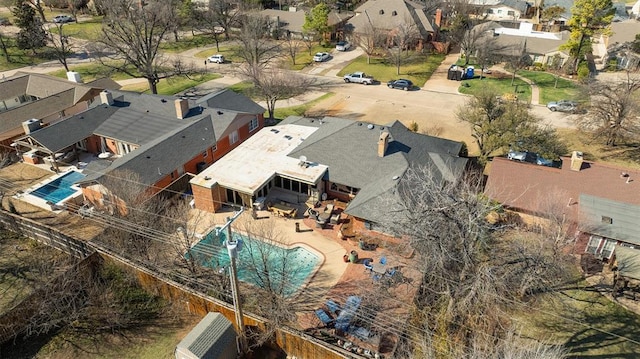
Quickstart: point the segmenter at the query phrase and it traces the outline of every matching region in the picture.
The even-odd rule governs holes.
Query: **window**
[[[231,146],[237,142],[238,142],[238,132],[236,131],[234,131],[230,134],[229,139]]]
[[[493,9],[487,9],[486,12],[486,14],[493,14],[494,13]]]
[[[590,253],[595,255],[598,249],[603,238],[599,236],[592,235],[591,237],[590,235],[590,239],[585,250],[586,253]]]
[[[202,157],[205,158],[208,156],[208,151],[205,150],[202,154]]]
[[[615,248],[616,241],[609,239],[605,239],[605,242],[602,248],[601,253],[601,257],[606,259],[610,259],[612,255]]]
[[[250,121],[249,126],[249,132],[251,132],[258,128],[259,124],[258,119],[256,118],[254,118]]]
[[[515,11],[507,11],[507,15],[511,16],[515,16]]]
[[[610,217],[606,216],[602,216],[601,218],[601,222],[604,224],[611,224],[613,223],[613,219]]]
[[[502,10],[497,10],[497,14],[502,14]]]

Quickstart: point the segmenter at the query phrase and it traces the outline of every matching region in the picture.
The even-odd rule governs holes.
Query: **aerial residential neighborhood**
[[[635,226],[640,216],[640,106],[640,28],[638,4],[588,0],[419,2],[407,0],[292,2],[117,0],[54,1],[19,0],[0,6],[0,98],[0,357],[5,358],[319,358],[561,358],[640,357],[640,236]]]

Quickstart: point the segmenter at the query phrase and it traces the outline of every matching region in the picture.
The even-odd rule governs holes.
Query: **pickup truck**
[[[343,80],[347,83],[360,83],[366,85],[372,84],[374,80],[373,79],[372,77],[368,76],[363,72],[353,72],[355,73],[348,74],[343,77]]]

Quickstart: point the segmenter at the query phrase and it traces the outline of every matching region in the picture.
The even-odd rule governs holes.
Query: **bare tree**
[[[302,45],[301,40],[294,37],[289,34],[285,40],[284,43],[284,47],[287,53],[291,59],[293,65],[296,65],[296,58],[302,47]]]
[[[227,0],[210,0],[208,8],[208,11],[212,12],[212,16],[219,27],[225,35],[226,40],[230,40],[230,32],[232,28],[238,26],[240,17],[242,14],[242,8],[234,5],[234,3]]]
[[[387,53],[391,62],[395,64],[397,75],[400,75],[400,69],[401,65],[405,59],[409,58],[409,50],[414,46],[419,34],[415,23],[407,19],[391,31],[391,35],[388,40],[387,49]]]
[[[466,105],[459,108],[457,114],[459,121],[466,122],[471,126],[472,134],[480,150],[479,161],[484,164],[490,156],[503,154],[511,146],[515,150],[519,149],[523,150],[534,151],[554,159],[566,152],[566,148],[551,127],[540,126],[540,120],[529,112],[526,104],[516,101],[502,101],[494,91],[482,91],[474,96]]]
[[[65,24],[59,23],[55,25],[57,32],[50,31],[52,28],[46,29],[47,33],[48,41],[53,48],[53,52],[56,58],[64,67],[66,72],[70,71],[67,60],[70,55],[73,54],[73,48],[69,40],[69,36],[65,35],[63,29]]]
[[[532,64],[532,60],[527,51],[527,43],[526,38],[521,46],[512,47],[510,53],[504,56],[508,68],[512,71],[512,75],[511,84],[513,87],[515,80],[518,71]]]
[[[639,107],[637,101],[637,95],[640,88],[640,78],[632,76],[628,73],[626,80],[613,82],[605,81],[596,81],[589,83],[587,90],[591,98],[589,112],[585,115],[578,118],[578,126],[584,131],[588,132],[601,139],[608,146],[614,146],[626,139],[637,139],[640,131]]]
[[[354,32],[355,41],[359,46],[363,50],[367,56],[367,63],[370,64],[371,56],[373,56],[382,44],[383,40],[383,32],[379,29],[374,26],[371,22],[367,22],[367,23],[362,29],[358,29],[358,32]],[[366,12],[365,14],[362,16],[366,16]]]
[[[511,303],[549,288],[562,280],[558,258],[553,256],[554,241],[548,241],[543,235],[539,239],[539,244],[524,249],[527,240],[517,232],[512,239],[505,238],[501,227],[491,226],[486,219],[489,212],[499,208],[487,198],[478,195],[482,188],[481,174],[450,181],[445,180],[429,167],[418,168],[410,168],[402,179],[396,194],[389,196],[391,213],[385,226],[393,233],[407,240],[421,259],[420,269],[424,276],[416,306],[429,330],[423,332],[425,336],[433,335],[433,339],[425,338],[426,342],[444,343],[435,350],[454,353],[456,357],[464,357],[465,348],[494,348],[496,339],[507,336],[509,317],[505,310]]]
[[[43,24],[47,22],[45,15],[44,8],[45,4],[44,1],[38,0],[26,0],[26,1],[30,6],[36,10],[39,15]]]
[[[240,43],[240,47],[237,54],[245,61],[247,67],[250,68],[249,73],[253,72],[254,69],[266,67],[274,58],[280,54],[280,47],[278,43],[266,36],[268,32],[268,19],[256,13],[252,13],[245,17],[238,39]]]
[[[245,76],[249,78],[254,84],[256,90],[259,96],[266,102],[269,119],[273,122],[275,107],[277,101],[293,97],[308,91],[309,87],[314,83],[314,79],[300,75],[275,69],[265,69],[261,67],[254,67],[245,72]]]
[[[157,83],[162,79],[182,75],[189,75],[197,72],[193,66],[188,66],[178,59],[171,61],[164,59],[159,52],[159,47],[168,32],[172,27],[170,3],[158,0],[152,0],[143,7],[133,6],[126,0],[103,0],[102,3],[106,12],[105,21],[102,28],[102,35],[98,42],[105,50],[104,54],[99,60],[104,65],[122,72],[134,77],[144,77],[148,82],[151,92],[157,94]]]

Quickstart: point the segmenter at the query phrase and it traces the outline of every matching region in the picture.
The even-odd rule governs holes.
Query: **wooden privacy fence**
[[[52,227],[12,213],[0,210],[0,222],[6,229],[43,243],[79,258],[85,259],[77,265],[85,270],[92,267],[87,264],[95,263],[96,255],[129,271],[133,271],[142,287],[151,292],[175,303],[184,303],[184,308],[191,313],[196,313],[203,316],[210,312],[220,312],[235,325],[235,313],[233,307],[225,302],[198,292],[172,279],[167,275],[152,270],[142,265],[122,257],[97,243],[83,241],[67,235]],[[327,344],[313,337],[298,331],[286,328],[277,328],[275,335],[276,344],[288,355],[308,359],[329,359],[362,358],[361,356]],[[30,296],[10,311],[0,316],[0,344],[12,338],[17,333],[22,333],[26,328],[26,324],[21,322],[20,318],[30,318],[30,311],[37,307],[37,302],[45,295],[39,291]],[[244,314],[245,325],[263,330],[265,327],[265,319],[245,312]],[[97,251],[95,256],[89,256]]]
[[[67,235],[52,227],[12,213],[4,211],[0,211],[0,222],[6,229],[63,251],[77,258],[85,258],[95,251],[85,242]]]

